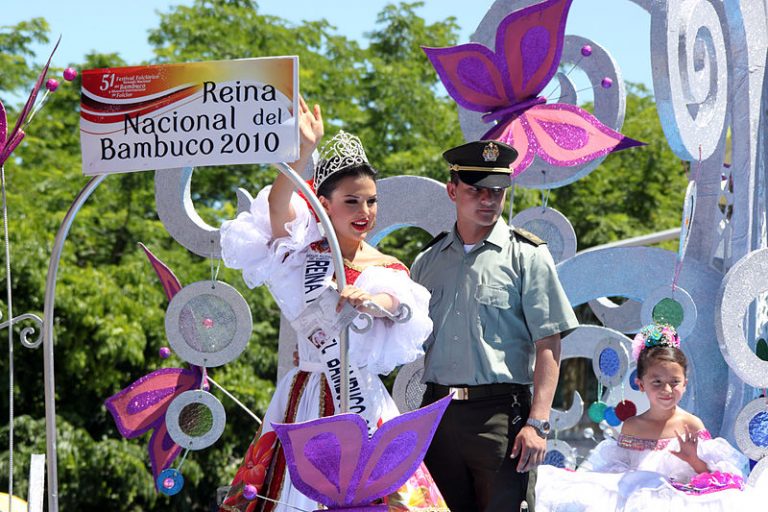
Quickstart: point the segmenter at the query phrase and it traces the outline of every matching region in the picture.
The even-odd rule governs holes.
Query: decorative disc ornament
[[[599,423],[605,419],[604,415],[608,405],[601,401],[597,401],[592,403],[588,409],[588,415],[591,420],[596,423]]]
[[[749,474],[748,484],[754,487],[764,488],[768,487],[768,456],[758,462]]]
[[[754,460],[759,460],[768,455],[768,406],[766,403],[766,398],[762,397],[749,402],[741,411],[737,417],[734,429],[735,440],[743,453],[750,458]]]
[[[184,479],[181,473],[177,469],[169,468],[162,471],[158,476],[156,480],[158,490],[163,494],[169,496],[173,496],[179,493],[183,489],[184,483]]]
[[[401,367],[396,376],[393,386],[392,396],[399,410],[404,413],[418,409],[421,405],[426,388],[422,381],[424,370],[424,358],[420,357],[414,361]]]
[[[205,367],[217,367],[236,359],[246,347],[253,327],[250,309],[244,298],[232,287],[220,281],[200,281],[184,287],[172,299],[167,310],[165,320],[166,334],[171,347],[178,356],[192,364]]]
[[[573,455],[574,451],[570,445],[564,441],[555,439],[549,439],[547,442],[547,451],[544,459],[543,464],[557,467],[565,469],[575,469],[575,459]]]
[[[598,342],[592,360],[593,370],[598,379],[604,386],[611,387],[620,385],[624,378],[629,366],[629,356],[627,350],[624,345],[611,338],[604,338]]]
[[[618,419],[623,422],[629,418],[635,416],[637,413],[637,407],[632,401],[628,400],[623,400],[617,404],[614,408],[615,413]]]
[[[574,256],[577,249],[577,238],[573,227],[569,220],[560,212],[551,208],[538,206],[523,210],[513,217],[510,224],[524,229],[533,233],[547,242],[547,246],[556,264]]]
[[[223,406],[219,400],[211,394],[202,390],[194,390],[183,393],[174,399],[168,407],[166,414],[166,422],[168,433],[177,444],[189,450],[199,450],[207,448],[216,442],[223,432],[226,421],[226,414]]]
[[[604,414],[604,419],[611,427],[615,427],[621,425],[622,421],[616,414],[615,408],[610,406],[605,409]]]
[[[641,320],[644,325],[655,323],[668,323],[674,327],[681,339],[689,336],[695,327],[697,316],[697,308],[689,293],[684,289],[678,286],[673,290],[672,286],[662,286],[651,291],[644,299],[641,310]]]
[[[744,383],[757,388],[768,388],[768,361],[764,361],[757,356],[746,339],[743,326],[745,317],[752,302],[760,298],[763,293],[768,292],[768,282],[765,278],[768,267],[768,249],[760,249],[744,256],[730,269],[723,280],[715,306],[715,328],[721,353],[729,366]]]

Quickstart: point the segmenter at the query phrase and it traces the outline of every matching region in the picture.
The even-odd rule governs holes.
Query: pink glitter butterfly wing
[[[449,396],[426,407],[400,415],[383,424],[369,441],[365,421],[357,414],[343,414],[295,424],[272,424],[281,441],[293,484],[305,495],[332,508],[345,507],[362,507],[396,490],[406,482],[420,464],[445,409],[450,401]]]
[[[3,105],[0,101],[0,165],[4,164],[8,157],[18,145],[24,137],[24,131],[18,131],[15,140],[7,139],[7,114]]]
[[[573,166],[585,163],[612,152],[645,144],[628,137],[606,126],[590,113],[576,106],[568,104],[554,104],[550,105],[538,105],[525,112],[518,120],[527,134],[529,143],[540,158],[551,165],[562,166]],[[519,164],[515,163],[516,171]]]
[[[350,501],[357,504],[368,503],[380,497],[386,496],[401,487],[416,470],[422,461],[444,412],[450,402],[450,396],[424,407],[398,416],[384,423],[374,434],[369,443],[370,451],[354,495]]]
[[[510,96],[516,103],[537,96],[553,77],[557,70],[562,54],[566,21],[572,0],[550,0],[512,13],[499,24],[496,35],[496,51],[506,70],[505,76],[511,90]]]
[[[173,462],[180,453],[183,448],[174,442],[167,429],[166,423],[162,422],[152,433],[147,449],[150,456],[150,460],[153,476],[156,481],[161,471],[171,466]]]
[[[172,299],[182,286],[179,280],[168,266],[154,255],[143,243],[139,243],[139,246],[143,249],[160,280],[168,299]]]
[[[4,148],[6,140],[7,132],[7,115],[4,106],[1,100],[0,102],[0,150]]]
[[[180,450],[170,438],[165,429],[165,414],[168,406],[175,397],[186,391],[200,387],[202,374],[198,371],[176,368],[163,368],[144,376],[105,401],[105,405],[112,415],[119,431],[122,436],[129,439],[137,437],[152,429],[155,429],[148,449],[155,476],[173,460]]]
[[[43,84],[53,56],[59,44],[61,37],[60,36],[50,55],[46,64],[39,74],[35,84],[20,114],[12,131],[11,131],[5,144],[0,151],[0,166],[4,163],[25,136],[22,127],[33,107],[39,91]]]
[[[331,508],[349,504],[347,497],[360,479],[360,460],[366,460],[367,428],[364,420],[356,414],[342,414],[301,423],[291,424],[272,424],[281,441],[293,484],[305,495]]]
[[[499,124],[484,135],[482,139],[494,139],[512,146],[518,151],[518,157],[515,161],[512,166],[513,171],[511,177],[517,176],[530,166],[536,154],[536,145],[530,143],[528,134],[524,126],[524,120],[521,115],[504,124]]]
[[[130,439],[143,434],[155,426],[155,422],[164,420],[165,411],[168,405],[178,394],[199,386],[200,382],[200,374],[192,370],[177,368],[162,368],[142,377],[127,387],[106,400],[105,405],[112,414],[122,436]]]
[[[423,48],[450,96],[460,105],[469,110],[481,112],[486,112],[509,105],[510,101],[505,83],[504,70],[503,64],[499,57],[486,47],[476,43],[470,43],[446,48]]]

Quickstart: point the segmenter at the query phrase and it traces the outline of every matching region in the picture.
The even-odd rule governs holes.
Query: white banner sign
[[[89,70],[83,72],[80,128],[84,175],[93,175],[192,166],[288,162],[297,161],[299,154],[299,133],[295,114],[298,110],[298,57],[272,57],[266,58]]]

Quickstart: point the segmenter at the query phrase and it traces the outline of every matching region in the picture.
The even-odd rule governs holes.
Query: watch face
[[[549,434],[551,430],[551,427],[549,421],[543,421],[541,424],[541,431],[546,434]]]

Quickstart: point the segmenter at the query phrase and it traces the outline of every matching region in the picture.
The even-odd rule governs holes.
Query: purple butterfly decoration
[[[168,407],[175,397],[186,391],[208,387],[201,367],[192,366],[188,369],[176,368],[162,368],[140,378],[129,386],[106,400],[105,405],[112,415],[120,433],[124,438],[133,439],[153,429],[148,448],[155,483],[161,471],[169,467],[180,453],[182,448],[174,442],[166,428],[165,415]],[[139,244],[146,253],[161,282],[169,301],[181,288],[181,284],[172,271],[160,260],[153,255],[143,244]]]
[[[571,104],[546,104],[546,99],[539,95],[556,73],[562,54],[566,19],[572,0],[550,0],[511,13],[499,24],[496,35],[495,52],[477,42],[445,48],[423,48],[451,97],[465,109],[485,113],[483,121],[497,123],[481,138],[493,139],[510,144],[518,150],[520,157],[512,166],[514,176],[520,174],[532,163],[535,155],[551,165],[565,167],[579,165],[612,152],[645,144],[629,138],[603,124],[589,112]]]
[[[5,109],[1,101],[0,103],[0,167],[4,164],[25,136],[23,129],[25,123],[34,106],[39,91],[45,79],[52,58],[59,44],[61,38],[60,37],[50,55],[46,64],[40,73],[34,86],[20,114],[12,131],[8,135],[7,130],[7,118]]]
[[[401,415],[385,423],[369,438],[365,421],[357,414],[343,414],[295,424],[272,424],[283,446],[292,482],[302,493],[331,509],[342,509],[346,512],[377,510],[383,506],[370,504],[375,500],[394,492],[404,484],[421,463],[441,418],[450,401],[449,396],[428,406]]]

